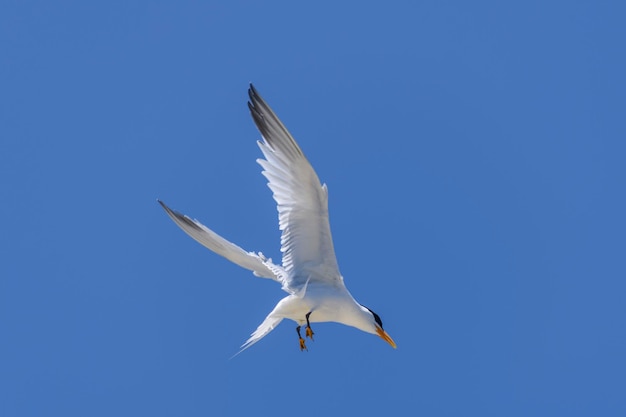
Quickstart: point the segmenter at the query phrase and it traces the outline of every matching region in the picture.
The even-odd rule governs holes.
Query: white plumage
[[[383,329],[380,317],[372,311],[356,302],[345,286],[336,261],[329,223],[327,187],[321,184],[316,173],[289,132],[252,85],[250,84],[248,105],[253,119],[263,138],[258,144],[265,158],[256,161],[261,165],[278,208],[281,237],[282,266],[276,265],[260,253],[248,252],[218,235],[197,221],[167,207],[163,202],[158,201],[178,226],[194,239],[209,249],[244,268],[251,270],[256,276],[275,279],[289,295],[281,300],[242,346],[240,352],[257,342],[270,332],[286,317],[297,323],[301,349],[307,349],[300,334],[300,326],[307,324],[306,335],[312,338],[310,323],[332,321],[355,327],[372,334],[377,334],[395,348],[395,344]]]

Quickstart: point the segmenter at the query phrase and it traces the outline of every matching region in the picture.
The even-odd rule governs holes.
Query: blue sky
[[[0,6],[0,219],[0,415],[11,416],[379,415],[484,416],[626,415],[625,193],[626,115],[625,5],[616,1],[553,1],[291,2],[5,1]],[[247,83],[255,84],[292,132],[329,189],[331,222],[340,268],[355,298],[379,313],[398,346],[396,351],[376,337],[337,324],[318,324],[308,353],[300,353],[293,323],[285,322],[265,339],[233,360],[228,360],[283,295],[278,285],[255,277],[211,253],[182,233],[156,203],[157,197],[240,245],[280,259],[276,209],[256,163],[258,135],[247,111]]]

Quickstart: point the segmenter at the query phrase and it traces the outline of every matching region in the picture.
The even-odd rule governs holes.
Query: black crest
[[[383,326],[382,321],[379,315],[373,311],[369,308],[365,306],[362,306],[365,308],[373,315],[376,322],[381,328],[382,330]]]

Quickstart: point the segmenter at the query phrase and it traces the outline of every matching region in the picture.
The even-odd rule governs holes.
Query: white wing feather
[[[336,261],[329,222],[327,187],[321,184],[314,170],[289,132],[251,84],[249,94],[250,100],[248,104],[254,121],[264,140],[258,144],[266,159],[256,161],[263,167],[263,174],[269,181],[268,185],[278,206],[279,218],[279,227],[282,232],[281,239],[282,265],[288,274],[287,283],[294,291],[303,286],[307,282],[321,281],[338,284],[343,282]]]
[[[185,232],[195,240],[212,251],[224,257],[234,263],[253,272],[257,276],[265,278],[270,278],[282,283],[281,278],[280,268],[261,255],[253,252],[247,252],[238,246],[228,241],[197,221],[170,208],[162,202],[158,201],[175,223]]]

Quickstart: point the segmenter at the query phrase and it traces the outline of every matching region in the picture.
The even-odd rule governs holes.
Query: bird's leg
[[[306,317],[307,324],[305,333],[307,338],[308,336],[312,341],[314,340],[313,337],[314,333],[311,328],[310,326],[309,317],[311,313],[310,311],[309,313],[307,313],[305,317]]]
[[[301,337],[301,335],[300,331],[301,327],[299,324],[296,328],[297,333],[299,338],[300,349],[301,351],[305,350],[309,351],[308,350],[305,344],[305,340]]]

